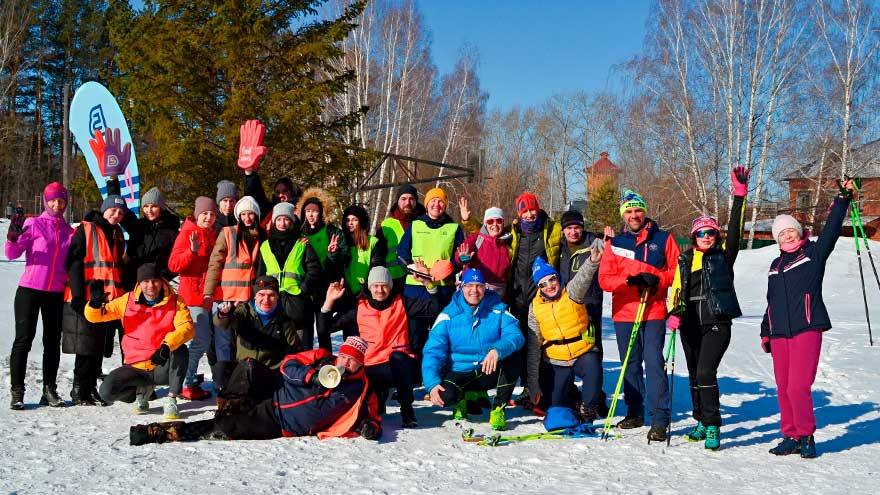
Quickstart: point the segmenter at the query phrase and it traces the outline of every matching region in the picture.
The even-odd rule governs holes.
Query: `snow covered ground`
[[[671,446],[645,443],[646,428],[625,431],[620,439],[545,440],[492,448],[461,442],[461,431],[449,413],[418,402],[419,430],[402,430],[393,404],[385,421],[385,435],[379,443],[362,440],[279,439],[271,441],[182,443],[133,447],[128,446],[129,425],[162,419],[157,402],[149,416],[133,416],[125,403],[106,408],[38,408],[41,353],[39,332],[31,352],[27,380],[26,412],[9,411],[8,354],[14,334],[13,299],[23,263],[0,261],[0,475],[0,493],[126,493],[445,493],[655,493],[876,493],[880,452],[880,389],[877,385],[880,368],[880,294],[872,277],[867,280],[878,345],[869,348],[857,265],[852,239],[842,238],[829,262],[824,292],[835,328],[826,333],[814,395],[818,426],[819,459],[777,458],[766,452],[779,440],[778,417],[771,359],[760,350],[758,334],[765,297],[767,268],[777,248],[741,252],[736,268],[737,291],[745,314],[734,325],[734,337],[720,369],[724,424],[722,451],[710,452],[682,438],[692,425],[684,356],[679,346],[674,401],[673,439]],[[620,367],[606,304],[605,335],[605,390],[611,393]],[[538,419],[520,410],[508,410],[513,434],[543,431]],[[183,402],[182,414],[186,421],[211,417],[214,402]],[[62,355],[58,390],[67,398],[72,380],[73,356]],[[490,432],[485,414],[479,421],[465,424],[485,433]],[[106,372],[119,364],[118,353],[103,364]],[[880,244],[873,243],[874,252],[880,262]]]

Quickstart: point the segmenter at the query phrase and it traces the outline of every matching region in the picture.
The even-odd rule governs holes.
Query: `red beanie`
[[[538,210],[540,207],[537,198],[534,193],[530,192],[524,192],[518,196],[515,201],[515,207],[519,216],[525,211],[535,209],[533,210]]]
[[[354,359],[363,365],[365,361],[365,355],[368,345],[366,341],[359,337],[355,336],[349,336],[340,347],[338,351],[338,355],[346,355]]]

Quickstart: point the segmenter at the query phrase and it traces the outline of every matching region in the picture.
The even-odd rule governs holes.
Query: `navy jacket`
[[[790,338],[805,331],[814,330],[828,330],[832,326],[823,300],[822,285],[827,261],[837,241],[842,224],[850,203],[850,198],[836,197],[824,228],[817,241],[807,241],[803,247],[794,253],[781,252],[780,256],[771,263],[768,279],[767,306],[761,326],[761,336],[770,338],[785,337]]]

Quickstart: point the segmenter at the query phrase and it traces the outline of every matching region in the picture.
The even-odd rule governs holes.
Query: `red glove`
[[[89,140],[89,145],[96,157],[97,162],[101,171],[103,176],[105,152],[105,144],[101,130],[96,129],[94,132],[94,138]]]
[[[244,170],[257,169],[260,161],[267,154],[267,148],[262,145],[266,131],[266,127],[258,120],[247,120],[240,128],[240,146],[239,151],[238,166]]]
[[[737,165],[731,172],[730,176],[734,194],[734,196],[741,197],[747,196],[748,192],[748,178],[749,180],[750,169],[741,165]]]
[[[666,326],[670,329],[677,330],[680,328],[681,320],[680,316],[676,315],[668,315]]]
[[[762,348],[765,353],[770,353],[771,351],[771,345],[769,337],[765,337],[767,336],[761,338],[761,344]]]

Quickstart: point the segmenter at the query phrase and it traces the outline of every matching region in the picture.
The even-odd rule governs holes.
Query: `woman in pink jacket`
[[[25,219],[14,217],[9,228],[5,250],[6,257],[11,260],[18,258],[25,253],[26,265],[15,296],[14,307],[16,336],[13,342],[10,359],[11,395],[11,409],[24,410],[24,380],[27,364],[27,357],[36,334],[38,314],[42,314],[43,328],[43,394],[39,404],[55,407],[65,407],[65,403],[58,395],[56,389],[56,378],[60,357],[61,331],[61,317],[63,305],[63,292],[68,278],[64,265],[73,230],[62,218],[68,202],[68,191],[61,183],[54,182],[47,185],[43,192],[44,212],[38,217]]]

